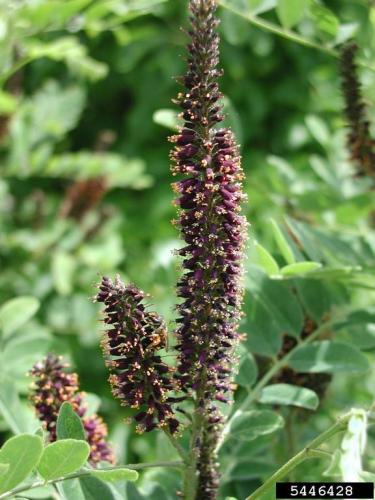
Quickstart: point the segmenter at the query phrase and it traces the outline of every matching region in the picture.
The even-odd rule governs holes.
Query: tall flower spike
[[[347,140],[348,149],[350,150],[351,159],[356,165],[359,175],[365,175],[375,177],[375,142],[370,133],[370,123],[366,115],[366,106],[361,93],[361,85],[358,77],[358,73],[355,58],[358,48],[355,43],[349,43],[342,48],[340,62],[342,78],[342,90],[345,101],[345,112],[349,128]]]
[[[172,173],[183,174],[188,177],[173,184],[178,196],[176,203],[180,209],[178,224],[186,246],[178,252],[183,258],[184,273],[178,284],[178,295],[183,301],[178,307],[179,315],[177,332],[179,356],[178,374],[182,389],[196,389],[201,399],[226,401],[226,394],[230,389],[230,378],[233,346],[238,339],[237,329],[242,298],[240,281],[242,270],[241,262],[246,234],[246,220],[240,213],[240,205],[244,197],[241,188],[242,174],[238,149],[231,131],[227,129],[216,129],[215,125],[222,120],[219,89],[217,80],[221,73],[217,68],[218,60],[218,36],[215,30],[218,22],[214,16],[216,5],[215,0],[190,0],[192,28],[190,32],[188,71],[183,81],[187,91],[179,94],[177,101],[183,109],[182,117],[186,121],[179,134],[170,138],[176,145],[171,155],[173,162]],[[198,389],[204,387],[204,393]]]
[[[216,0],[190,0],[191,24],[187,75],[181,80],[186,90],[178,95],[176,102],[182,109],[181,117],[185,122],[179,133],[169,139],[176,145],[171,154],[173,174],[186,176],[173,185],[178,197],[175,204],[179,207],[179,218],[177,222],[186,245],[178,252],[183,258],[184,273],[177,285],[177,292],[182,301],[178,306],[177,349],[179,353],[177,376],[183,390],[189,393],[195,391],[197,408],[204,420],[203,432],[197,439],[198,466],[199,470],[198,487],[199,499],[216,499],[219,478],[215,450],[223,419],[214,401],[227,402],[231,391],[231,367],[233,363],[233,348],[239,339],[238,328],[243,293],[241,283],[243,253],[247,230],[246,219],[240,215],[243,198],[241,182],[243,178],[238,147],[230,130],[216,127],[223,119],[218,79],[222,72],[217,68],[219,60],[219,39],[216,29],[219,21],[215,18]]]
[[[43,424],[48,434],[49,441],[53,442],[57,440],[56,429],[56,425],[59,412],[61,405],[65,402],[69,402],[72,406],[75,412],[81,417],[87,440],[90,446],[90,456],[89,461],[93,466],[102,461],[114,463],[115,461],[113,453],[109,445],[106,440],[107,434],[107,428],[101,417],[95,414],[88,416],[86,414],[87,410],[83,400],[83,393],[79,392],[78,377],[76,373],[68,373],[64,370],[70,366],[63,362],[61,357],[49,354],[46,358],[36,364],[29,374],[35,379],[33,385],[30,395],[30,399],[34,406],[39,419]]]
[[[126,285],[117,277],[114,283],[109,278],[103,277],[95,300],[104,304],[105,322],[108,326],[102,345],[107,359],[107,363],[112,373],[110,379],[114,396],[120,399],[122,405],[140,410],[135,416],[138,432],[149,431],[162,426],[166,427],[171,433],[175,433],[178,427],[178,421],[174,418],[169,394],[176,386],[172,377],[172,368],[165,364],[156,352],[166,345],[166,328],[164,322],[156,313],[147,311],[143,301],[146,295],[133,285]]]

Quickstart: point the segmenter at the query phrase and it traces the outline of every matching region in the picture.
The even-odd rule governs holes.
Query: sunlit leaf
[[[304,262],[299,262],[282,267],[280,271],[282,275],[286,276],[301,275],[307,274],[318,269],[322,267],[321,263],[315,262],[308,261]]]
[[[0,494],[10,490],[25,480],[38,464],[43,452],[43,445],[42,440],[39,436],[26,434],[21,434],[6,441],[0,451],[0,464],[8,465],[9,469],[6,475],[0,478]]]
[[[36,298],[32,297],[19,297],[10,300],[1,306],[0,311],[0,329],[3,333],[4,337],[7,337],[24,324],[38,311],[40,304]]]
[[[257,242],[255,242],[255,246],[257,253],[259,261],[259,263],[263,268],[269,275],[278,274],[279,272],[279,267],[277,263],[270,253],[261,245]]]
[[[258,400],[260,402],[265,404],[288,405],[300,407],[312,410],[314,410],[318,407],[319,399],[316,393],[310,389],[303,387],[296,386],[288,384],[281,383],[279,384],[273,384],[268,386],[263,389]]]
[[[284,235],[279,226],[275,221],[271,219],[271,225],[276,242],[279,249],[282,255],[288,264],[294,264],[296,259],[292,250]]]
[[[56,429],[57,431],[57,437],[59,440],[64,439],[68,439],[85,440],[86,437],[83,425],[80,418],[77,414],[73,409],[72,405],[68,402],[64,402],[61,407],[58,416]]]
[[[92,476],[105,482],[131,481],[135,481],[138,479],[138,475],[137,471],[124,468],[118,468],[114,470],[93,470],[91,473]]]
[[[310,3],[310,0],[277,0],[277,4],[276,11],[280,20],[282,25],[287,28],[291,28],[296,24],[303,18],[307,8]]]
[[[46,480],[56,479],[75,472],[81,468],[87,461],[90,451],[89,445],[83,441],[72,439],[65,439],[54,442],[48,445],[44,451],[38,467],[39,474]]]
[[[235,439],[246,441],[251,441],[255,439],[259,436],[270,434],[283,427],[284,423],[282,416],[276,413],[268,410],[260,411],[255,410],[251,411],[246,411],[235,417],[231,423],[230,430],[230,436]]]
[[[340,342],[324,340],[324,341],[315,342],[299,347],[292,355],[289,361],[289,366],[300,372],[306,372],[317,373],[321,372],[336,373],[346,372],[351,373],[361,373],[366,372],[369,368],[367,357],[353,346]]]

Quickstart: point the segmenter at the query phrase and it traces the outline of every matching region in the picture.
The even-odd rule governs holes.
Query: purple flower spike
[[[110,379],[113,395],[120,400],[122,405],[140,410],[135,416],[138,432],[150,431],[161,426],[166,427],[172,433],[176,433],[178,426],[178,421],[174,418],[172,408],[168,401],[170,391],[178,387],[172,376],[173,369],[163,362],[157,352],[166,345],[167,330],[163,321],[156,313],[147,311],[143,303],[146,295],[132,284],[126,286],[118,277],[113,283],[109,278],[103,277],[95,300],[104,304],[104,321],[108,326],[102,345],[111,374]]]
[[[214,0],[190,0],[192,28],[190,32],[188,71],[183,81],[187,91],[178,95],[176,102],[181,106],[185,123],[178,134],[170,139],[176,145],[171,155],[173,161],[172,174],[184,174],[186,178],[175,183],[174,188],[177,194],[176,204],[180,210],[178,222],[182,236],[187,245],[178,252],[183,258],[184,274],[178,284],[178,294],[182,301],[178,308],[179,313],[177,335],[178,340],[179,362],[176,375],[184,391],[201,386],[202,382],[209,388],[203,396],[211,400],[224,398],[223,393],[230,388],[230,369],[226,378],[216,368],[218,364],[228,369],[232,362],[232,349],[238,338],[237,330],[242,298],[241,278],[243,253],[247,225],[240,206],[244,199],[241,184],[243,178],[238,147],[230,130],[214,128],[222,120],[219,88],[217,81],[222,72],[217,68],[219,39],[215,29],[219,21],[215,17],[216,4]]]
[[[341,52],[341,60],[340,60],[342,79],[342,91],[345,102],[345,113],[348,124],[348,128],[347,145],[351,156],[351,160],[355,163],[358,175],[363,175],[375,177],[375,142],[370,133],[370,122],[367,115],[366,104],[362,95],[361,85],[358,76],[358,70],[355,59],[358,48],[356,44],[351,42],[345,45]]]
[[[78,375],[75,373],[68,373],[65,371],[70,365],[63,362],[61,357],[49,354],[46,358],[36,364],[31,371],[30,374],[34,379],[32,390],[30,395],[30,399],[36,411],[37,416],[44,426],[48,434],[48,438],[51,443],[57,440],[56,429],[56,425],[59,412],[61,407],[64,402],[69,402],[72,406],[75,412],[81,417],[87,440],[90,446],[90,453],[89,462],[94,466],[103,461],[115,463],[114,453],[106,440],[108,434],[106,425],[101,418],[95,414],[86,417],[87,409],[83,401],[83,393],[79,392]]]
[[[202,434],[199,438],[199,474],[198,497],[210,500],[216,498],[219,478],[215,449],[223,419],[215,405],[214,401],[227,402],[229,398],[227,393],[231,391],[231,368],[234,361],[233,350],[239,339],[238,328],[243,292],[241,284],[243,255],[247,229],[246,219],[241,215],[241,204],[244,198],[241,185],[243,178],[238,147],[230,130],[216,127],[223,119],[218,79],[223,72],[218,68],[219,58],[219,39],[216,29],[218,23],[215,14],[217,4],[215,0],[190,0],[191,22],[187,75],[181,80],[185,88],[184,92],[179,93],[175,101],[182,109],[180,117],[185,121],[178,134],[169,139],[175,146],[171,154],[173,175],[185,176],[173,185],[177,197],[175,203],[179,210],[178,226],[186,245],[178,252],[183,259],[184,273],[178,284],[177,292],[182,302],[178,305],[177,336],[178,363],[176,376],[184,392],[196,396],[196,407],[202,411],[206,423]]]

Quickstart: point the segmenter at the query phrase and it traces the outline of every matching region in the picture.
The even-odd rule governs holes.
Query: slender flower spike
[[[363,175],[375,177],[375,142],[370,133],[370,123],[366,115],[366,106],[361,93],[361,85],[358,77],[358,73],[355,58],[358,48],[355,43],[349,43],[343,47],[341,55],[342,90],[345,101],[345,112],[349,128],[347,143],[351,156],[351,160],[356,164],[359,175]]]
[[[178,427],[178,421],[174,418],[169,395],[170,391],[177,387],[171,375],[173,370],[163,362],[157,351],[164,347],[166,343],[166,328],[164,322],[156,313],[147,311],[143,302],[146,297],[144,293],[132,285],[126,285],[117,277],[114,283],[109,278],[103,277],[95,300],[104,304],[105,322],[108,326],[103,342],[104,352],[111,372],[110,381],[114,396],[120,399],[122,405],[139,410],[135,417],[138,432],[150,431],[157,427],[166,427],[173,435]]]
[[[182,109],[180,116],[184,122],[178,134],[170,138],[175,147],[171,154],[173,174],[185,177],[173,185],[177,195],[176,204],[179,208],[179,218],[177,222],[186,245],[178,252],[183,258],[184,272],[177,286],[177,292],[182,302],[178,305],[177,349],[179,357],[176,375],[183,391],[196,395],[196,407],[204,422],[202,432],[197,436],[196,453],[198,460],[198,498],[209,500],[216,498],[219,482],[218,464],[215,450],[223,418],[215,402],[228,402],[231,391],[231,368],[234,362],[233,349],[239,339],[238,328],[243,292],[241,284],[243,255],[247,229],[246,219],[241,214],[241,204],[244,199],[241,183],[243,178],[238,147],[231,131],[217,126],[223,120],[222,109],[218,80],[222,72],[218,69],[219,57],[219,39],[216,29],[218,22],[215,16],[216,0],[190,0],[191,24],[188,52],[188,70],[182,81],[186,91],[180,93],[175,101]]]
[[[230,386],[230,379],[233,347],[239,337],[237,332],[242,296],[241,280],[243,252],[247,226],[245,218],[240,215],[240,205],[244,198],[241,187],[243,176],[238,149],[231,131],[227,129],[216,129],[216,124],[222,120],[218,79],[221,74],[218,66],[218,35],[215,30],[218,22],[214,16],[217,3],[213,0],[190,0],[192,27],[190,33],[188,71],[183,80],[187,92],[178,94],[177,101],[183,110],[182,115],[185,122],[178,135],[170,138],[176,145],[171,155],[173,161],[172,174],[183,174],[185,178],[175,183],[174,188],[178,195],[176,203],[180,210],[178,224],[186,245],[178,252],[183,258],[184,273],[178,285],[178,294],[182,301],[178,308],[179,313],[177,334],[179,355],[178,375],[183,390],[192,389],[197,390],[203,400],[226,401]],[[198,391],[204,387],[204,392]]]
[[[95,414],[86,416],[87,408],[84,403],[83,393],[79,391],[78,377],[76,373],[67,373],[66,369],[69,365],[63,362],[61,357],[49,354],[46,358],[36,364],[31,371],[30,374],[34,379],[32,390],[30,395],[30,399],[34,406],[39,419],[43,424],[48,433],[49,441],[53,442],[57,440],[56,429],[56,425],[59,412],[61,405],[65,402],[69,402],[72,406],[74,410],[81,418],[86,435],[87,440],[90,446],[90,456],[89,461],[94,466],[102,461],[114,463],[115,461],[113,453],[109,445],[106,440],[107,434],[107,428],[101,417]]]

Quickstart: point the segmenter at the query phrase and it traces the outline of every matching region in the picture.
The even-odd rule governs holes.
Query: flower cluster
[[[106,440],[107,434],[107,428],[101,417],[95,414],[91,415],[86,415],[87,409],[84,403],[83,393],[79,391],[78,377],[76,373],[68,373],[64,370],[70,366],[63,362],[61,357],[49,354],[46,358],[36,364],[31,371],[30,374],[34,379],[30,398],[35,408],[38,418],[43,424],[48,434],[50,442],[56,441],[57,437],[56,432],[56,425],[59,412],[61,405],[65,402],[69,402],[72,406],[75,412],[81,417],[87,440],[90,446],[90,463],[94,465],[102,461],[114,463],[114,455],[109,445]]]
[[[245,218],[240,215],[240,205],[244,197],[241,189],[242,173],[238,149],[231,131],[227,129],[218,129],[214,126],[222,120],[218,79],[221,74],[218,66],[218,35],[215,29],[219,21],[215,17],[216,4],[215,0],[190,0],[192,27],[190,31],[188,70],[182,81],[187,91],[179,94],[176,102],[181,106],[184,123],[179,134],[170,138],[176,144],[171,156],[173,161],[172,174],[184,174],[186,178],[175,183],[174,188],[178,195],[176,202],[180,210],[178,224],[186,245],[178,252],[183,258],[184,273],[178,284],[178,295],[182,300],[178,307],[179,314],[177,332],[179,357],[178,374],[182,390],[194,389],[203,401],[227,401],[227,393],[231,389],[230,380],[233,346],[238,338],[237,330],[242,294],[240,279],[242,270],[241,266],[246,230]]]
[[[217,126],[223,119],[218,79],[222,72],[218,69],[219,57],[219,39],[216,29],[218,23],[215,14],[217,4],[215,0],[190,0],[191,23],[187,74],[181,81],[185,88],[174,102],[182,108],[180,117],[184,122],[178,134],[169,139],[176,145],[171,154],[173,175],[184,175],[183,179],[172,185],[177,194],[176,204],[179,208],[178,226],[186,245],[178,252],[183,258],[183,274],[177,285],[177,293],[180,299],[176,331],[178,356],[177,377],[183,391],[188,393],[195,392],[197,409],[203,416],[202,432],[197,437],[195,447],[198,460],[198,498],[216,499],[219,482],[216,448],[220,433],[223,419],[216,402],[227,402],[232,389],[231,376],[233,361],[233,348],[239,339],[238,328],[242,298],[241,278],[243,253],[247,229],[246,219],[241,215],[241,203],[244,199],[241,183],[243,178],[238,147],[231,131]]]
[[[361,93],[361,85],[358,78],[357,69],[355,58],[358,48],[355,43],[349,43],[342,48],[341,57],[342,90],[345,101],[345,112],[349,128],[347,142],[351,157],[357,166],[359,175],[375,176],[375,142],[370,133],[370,123],[366,115],[366,106]]]
[[[172,368],[163,362],[157,351],[165,347],[167,334],[164,322],[156,313],[147,311],[143,301],[146,295],[133,285],[126,285],[117,277],[114,283],[109,278],[103,277],[96,298],[98,302],[104,303],[105,323],[108,327],[103,340],[103,347],[111,373],[110,380],[114,396],[120,399],[122,405],[141,410],[134,416],[139,432],[150,431],[157,427],[165,426],[171,433],[175,433],[178,427],[178,421],[174,418],[171,404],[174,400],[169,395],[170,391],[177,388],[172,376]]]

